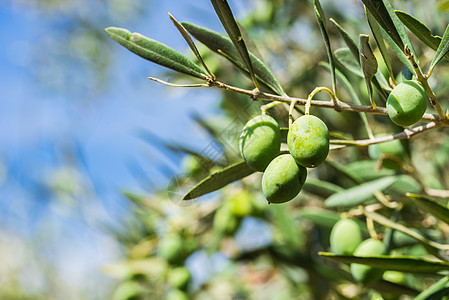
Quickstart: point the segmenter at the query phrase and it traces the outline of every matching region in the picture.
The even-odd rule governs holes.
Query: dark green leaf
[[[420,21],[412,16],[403,11],[395,10],[396,14],[401,21],[413,34],[425,44],[433,50],[437,50],[441,40],[441,37],[435,36],[432,35],[430,29]]]
[[[394,23],[384,3],[384,1],[380,0],[362,0],[366,7],[377,21],[384,29],[387,33],[398,46],[402,49],[404,49],[404,45],[402,40]]]
[[[169,16],[172,21],[187,43],[188,44],[192,51],[203,66],[209,75],[213,78],[215,78],[215,76],[209,69],[202,58],[198,50],[189,34],[182,24],[180,23],[169,13]]]
[[[207,76],[203,70],[187,57],[173,49],[159,42],[146,37],[138,33],[132,33],[126,29],[114,27],[107,27],[105,30],[110,37],[129,50],[145,59],[175,71],[183,73],[199,78],[203,79]]]
[[[222,24],[229,36],[240,55],[244,63],[247,68],[254,83],[258,87],[259,87],[253,68],[251,60],[244,40],[241,33],[238,25],[235,19],[227,0],[210,0]]]
[[[403,195],[408,192],[409,193],[416,193],[421,191],[421,187],[417,181],[412,177],[407,175],[403,175],[399,176],[397,181],[396,181],[389,187],[385,190],[385,193],[390,194],[396,194]]]
[[[445,31],[441,41],[434,57],[431,63],[429,73],[432,73],[433,68],[437,65],[440,60],[449,52],[449,26],[448,24]]]
[[[369,44],[369,36],[361,33],[359,40],[360,64],[362,68],[363,73],[371,104],[375,108],[375,104],[373,98],[373,93],[372,89],[371,80],[376,73],[378,69],[378,65],[377,60]]]
[[[331,229],[335,224],[337,222],[341,219],[340,215],[336,212],[329,210],[318,208],[313,208],[309,207],[308,209],[307,207],[302,209],[299,212],[299,216],[310,221],[316,225],[327,229]]]
[[[337,95],[336,86],[336,79],[334,61],[331,47],[328,33],[325,22],[326,19],[320,3],[319,0],[314,0],[314,8],[319,27],[325,43],[326,51],[328,56],[328,60],[330,65],[331,73],[332,85],[332,89],[335,95]]]
[[[380,51],[388,71],[391,78],[394,78],[394,75],[392,69],[390,58],[387,51],[381,31],[378,24],[371,13],[367,10],[366,9],[366,14],[369,25],[379,50]]]
[[[417,205],[425,211],[433,215],[437,218],[448,224],[449,224],[449,208],[441,203],[427,197],[415,194],[407,193],[406,196],[413,200]]]
[[[428,288],[426,289],[413,299],[416,300],[438,300],[442,298],[433,298],[431,297],[440,291],[440,290],[444,290],[448,288],[449,286],[449,277],[447,276],[446,276],[442,278],[437,282]]]
[[[335,59],[346,69],[358,76],[362,78],[363,78],[363,73],[360,67],[359,63],[354,57],[349,48],[340,48],[335,51],[334,54]]]
[[[235,181],[243,178],[255,172],[243,161],[234,164],[223,169],[209,176],[204,179],[189,191],[183,198],[183,200],[190,200],[212,192],[218,190],[231,183]]]
[[[386,270],[392,270],[401,272],[420,273],[432,273],[449,270],[449,262],[444,262],[432,261],[416,257],[406,256],[390,256],[386,255],[372,256],[356,256],[336,255],[332,253],[320,252],[319,255],[339,262],[348,264],[355,263],[367,265]]]
[[[186,22],[180,23],[198,40],[213,51],[222,55],[225,54],[225,57],[233,59],[230,61],[247,71],[244,67],[244,63],[242,59],[229,38],[211,30]],[[266,65],[253,54],[250,52],[249,54],[253,65],[254,71],[260,80],[268,86],[271,90],[279,95],[284,94],[282,87],[275,77]]]
[[[391,37],[387,35],[383,29],[381,29],[382,34],[385,40],[392,50],[402,63],[412,74],[416,74],[414,69],[411,63],[408,59],[406,55],[404,53],[403,49],[398,46],[391,38]]]
[[[377,190],[381,191],[385,189],[393,183],[398,178],[394,176],[390,176],[367,182],[362,184],[343,191],[335,194],[326,199],[325,204],[329,207],[353,207],[363,203],[373,198],[373,193]]]

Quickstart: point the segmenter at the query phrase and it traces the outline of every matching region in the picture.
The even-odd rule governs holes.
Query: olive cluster
[[[307,177],[307,168],[314,168],[321,164],[326,158],[329,152],[329,133],[326,125],[320,118],[310,115],[305,115],[300,117],[290,126],[287,138],[287,142],[289,153],[280,155],[281,139],[280,128],[275,119],[267,115],[259,115],[250,120],[244,127],[241,134],[239,146],[241,155],[248,165],[255,170],[264,172],[262,179],[262,190],[265,197],[269,203],[283,203],[289,201],[298,195],[302,188]]]
[[[338,255],[372,256],[382,255],[386,254],[386,246],[379,240],[372,238],[364,240],[362,238],[362,234],[359,226],[353,219],[341,219],[336,223],[332,229],[330,237],[330,246],[332,252]],[[381,279],[384,271],[381,269],[361,264],[353,263],[350,267],[351,274],[356,281],[365,285],[369,285],[374,283]]]

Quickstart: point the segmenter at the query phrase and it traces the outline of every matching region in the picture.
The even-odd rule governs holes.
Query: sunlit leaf
[[[345,42],[347,46],[353,55],[353,57],[357,59],[359,56],[359,52],[358,47],[356,43],[350,36],[344,28],[333,19],[329,19],[333,22],[336,27],[338,32]]]
[[[354,263],[367,265],[386,270],[390,270],[402,272],[419,273],[432,273],[449,270],[449,262],[443,262],[433,261],[411,256],[391,256],[387,255],[369,256],[354,256],[338,255],[326,252],[319,252],[319,255],[339,262],[349,264]]]
[[[338,94],[336,92],[336,79],[334,61],[329,36],[325,22],[326,20],[324,12],[319,1],[320,0],[314,0],[314,7],[315,13],[319,26],[322,35],[324,40],[326,51],[328,56],[328,60],[330,65],[331,73],[332,85],[334,94]]]
[[[222,188],[230,183],[243,178],[255,172],[247,164],[243,161],[234,164],[223,169],[217,172],[212,174],[204,179],[189,191],[183,198],[183,200],[190,200],[212,192],[213,192]]]
[[[449,26],[448,24],[445,31],[441,41],[434,57],[431,63],[429,73],[431,73],[433,69],[438,63],[449,51]]]
[[[198,40],[213,51],[222,55],[225,54],[227,58],[232,58],[231,62],[236,63],[241,67],[248,72],[248,70],[244,68],[244,63],[238,52],[229,38],[211,30],[186,22],[180,23]],[[260,80],[261,80],[276,93],[281,96],[284,93],[282,87],[273,74],[265,64],[253,54],[250,51],[249,55],[251,59],[254,71]]]
[[[175,71],[183,73],[199,78],[204,79],[206,75],[204,71],[187,57],[173,49],[159,42],[144,36],[138,33],[132,33],[126,29],[114,27],[107,27],[105,30],[110,37],[129,50],[145,59]]]
[[[417,205],[425,211],[433,215],[437,218],[448,224],[449,224],[449,208],[441,203],[427,197],[415,194],[407,193],[406,196],[413,200]]]
[[[210,0],[222,24],[229,36],[240,55],[245,65],[249,72],[254,84],[258,87],[257,81],[247,47],[241,33],[238,25],[235,19],[227,0]]]
[[[326,199],[325,204],[329,207],[351,207],[356,206],[365,202],[373,198],[373,193],[377,190],[382,191],[393,183],[398,178],[394,176],[389,176],[361,184],[357,186],[351,188],[335,194]]]

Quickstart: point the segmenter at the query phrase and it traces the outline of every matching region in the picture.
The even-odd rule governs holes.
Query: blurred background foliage
[[[185,82],[186,78],[161,70],[124,51],[111,41],[103,31],[109,25],[126,27],[147,35],[187,53],[187,47],[166,16],[168,10],[180,21],[188,21],[223,32],[209,2],[116,0],[106,1],[43,1],[10,0],[0,4],[1,14],[15,16],[3,21],[1,30],[9,41],[6,55],[15,69],[0,75],[11,88],[2,102],[6,112],[14,111],[17,120],[3,123],[1,179],[2,213],[0,236],[0,299],[352,299],[358,294],[374,297],[378,295],[352,283],[347,271],[332,267],[316,255],[317,250],[328,250],[328,235],[339,214],[322,211],[322,200],[329,194],[309,184],[294,202],[278,206],[268,206],[260,191],[260,175],[256,174],[194,202],[179,203],[183,193],[208,174],[239,159],[237,143],[241,129],[248,119],[258,113],[259,105],[240,95],[210,91],[173,90],[148,81],[145,76],[156,76],[176,82]],[[327,59],[310,0],[253,0],[243,4],[239,1],[230,1],[251,40],[250,48],[270,66],[289,95],[304,97],[317,86],[330,86],[329,72],[318,63]],[[413,141],[413,162],[425,183],[433,188],[449,189],[447,133],[438,130],[423,135]],[[329,162],[309,173],[310,180],[322,180],[344,187],[354,186],[355,181],[341,166],[362,160],[375,165],[364,148],[331,152]],[[321,1],[326,15],[335,19],[355,38],[360,33],[369,33],[360,1]],[[431,1],[422,9],[422,1],[395,1],[395,7],[407,11],[427,24],[433,33],[442,35],[449,9],[448,1]],[[312,112],[322,117],[331,130],[355,138],[365,137],[361,122],[355,114],[312,108]],[[232,85],[251,88],[251,83],[225,60],[200,47],[206,62],[219,79]],[[424,288],[439,277],[391,274],[390,281],[406,283],[408,293]],[[448,85],[444,79],[449,65],[441,63],[430,83],[438,95],[447,95]],[[411,36],[422,64],[430,63],[433,53]],[[392,127],[381,116],[370,120],[376,133],[390,132]],[[365,103],[369,103],[362,79],[347,73]],[[334,26],[329,25],[333,50],[344,46]],[[280,108],[272,112],[284,127],[287,123],[287,112]],[[397,250],[398,252],[427,254],[420,245]],[[21,39],[14,38],[14,24],[20,24]],[[375,288],[381,293],[392,288],[384,282]],[[402,66],[394,60],[395,73],[401,73]],[[12,123],[16,136],[6,135]],[[416,211],[411,206],[409,217],[417,217]],[[115,167],[116,160],[125,160],[120,167]]]

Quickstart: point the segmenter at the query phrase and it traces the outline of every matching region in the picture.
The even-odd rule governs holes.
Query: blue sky
[[[84,68],[73,61],[58,60],[60,53],[41,46],[53,42],[65,41],[65,30],[74,24],[62,15],[41,10],[33,4],[11,0],[0,3],[0,35],[2,39],[0,50],[0,129],[0,161],[4,168],[0,168],[0,226],[4,236],[9,236],[31,246],[33,254],[55,265],[62,278],[76,289],[79,285],[83,288],[95,288],[95,280],[85,283],[86,274],[93,274],[102,282],[99,266],[120,256],[119,248],[110,237],[95,226],[99,221],[119,226],[128,205],[119,192],[123,190],[140,191],[144,185],[133,175],[132,168],[138,166],[148,177],[154,187],[163,187],[170,181],[170,175],[160,169],[168,169],[177,174],[181,157],[169,158],[159,146],[146,143],[138,136],[142,128],[159,137],[199,149],[208,145],[208,136],[200,130],[189,117],[194,112],[207,117],[218,113],[219,92],[168,88],[148,80],[147,76],[163,76],[163,69],[143,60],[111,41],[110,46],[115,60],[111,66],[104,89],[97,90],[87,83],[91,79],[91,73],[83,73]],[[199,24],[222,31],[217,19],[213,14],[209,1],[198,1],[193,4],[181,0],[159,1],[146,12],[148,16],[137,18],[104,18],[113,24],[99,23],[100,27],[114,26],[125,27],[161,41],[187,54],[187,47],[167,16],[168,10],[179,20],[195,21]],[[66,177],[83,185],[84,190],[76,192],[77,197],[57,200],[50,191],[56,178],[62,181]],[[67,77],[74,83],[63,90],[53,88]],[[35,71],[36,63],[50,61]],[[74,4],[65,9],[79,9],[78,5]],[[24,277],[39,276],[31,272]],[[236,4],[237,10],[242,10],[241,4]],[[80,9],[78,14],[88,13]],[[101,7],[101,3],[91,2]],[[70,49],[76,54],[78,49]]]

